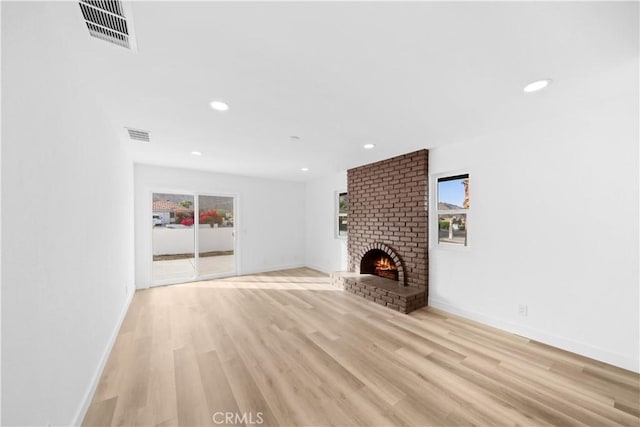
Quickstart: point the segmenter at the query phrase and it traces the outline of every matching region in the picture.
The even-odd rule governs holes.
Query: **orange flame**
[[[383,271],[393,271],[397,270],[397,267],[393,264],[391,262],[389,258],[381,258],[380,260],[376,261],[375,266],[376,264],[376,270]]]

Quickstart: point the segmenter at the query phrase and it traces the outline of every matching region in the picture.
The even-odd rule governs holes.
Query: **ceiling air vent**
[[[82,0],[78,3],[90,34],[92,36],[131,50],[135,50],[135,41],[131,19],[131,14],[124,2],[117,0]]]
[[[138,129],[126,128],[128,132],[129,136],[130,139],[138,141],[146,142],[150,142],[150,136],[148,131],[140,130]]]

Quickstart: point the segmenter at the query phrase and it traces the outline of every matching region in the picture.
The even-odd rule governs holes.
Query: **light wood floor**
[[[263,420],[263,425],[312,426],[382,425],[435,426],[464,425],[589,425],[594,426],[639,425],[639,375],[428,308],[403,315],[329,286],[327,276],[308,269],[299,269],[138,291],[135,295],[83,425],[214,426],[213,415],[218,412],[244,413],[246,423]]]

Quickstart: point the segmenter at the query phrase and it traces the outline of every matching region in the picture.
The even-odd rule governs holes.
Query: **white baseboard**
[[[640,372],[640,360],[634,358],[629,356],[618,354],[602,348],[543,331],[510,322],[458,307],[430,296],[429,298],[428,305],[474,321],[556,347],[562,349],[594,359],[635,372]]]
[[[74,426],[81,426],[89,406],[92,400],[102,374],[109,356],[111,352],[127,312],[136,290],[135,287],[131,286],[131,292],[128,293],[127,298],[104,352],[91,380],[91,381],[80,406],[77,411],[72,424]]]
[[[315,270],[328,275],[329,274],[332,272],[329,269],[319,266],[312,264],[306,264],[305,267]]]
[[[303,264],[287,264],[283,265],[278,265],[265,267],[257,269],[250,269],[241,271],[238,275],[243,275],[256,274],[277,271],[290,269],[301,268],[306,266]]]

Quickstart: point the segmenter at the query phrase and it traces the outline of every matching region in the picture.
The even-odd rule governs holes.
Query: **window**
[[[468,230],[469,202],[469,174],[464,174],[439,178],[437,179],[437,207],[438,229],[438,244],[458,246],[467,246]]]
[[[337,194],[337,200],[336,204],[337,208],[336,233],[337,237],[343,238],[347,236],[348,226],[347,214],[348,208],[348,196],[347,192],[341,192]]]

